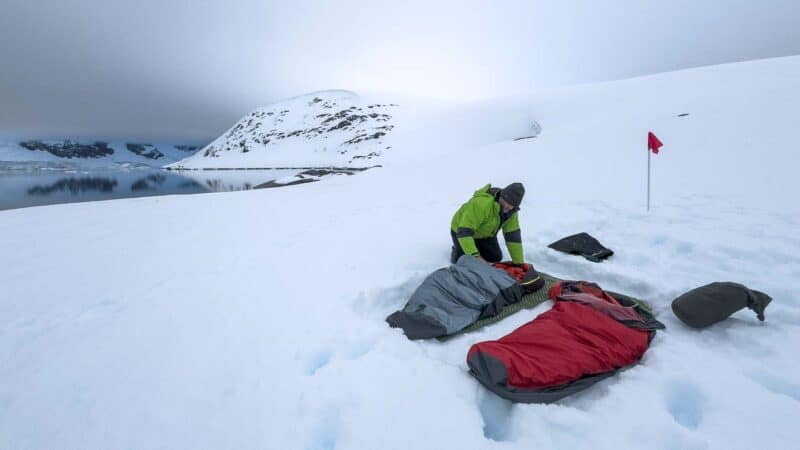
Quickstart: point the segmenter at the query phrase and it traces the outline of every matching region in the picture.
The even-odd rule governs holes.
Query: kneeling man
[[[466,254],[474,256],[487,262],[499,262],[503,257],[496,235],[502,227],[506,244],[513,263],[518,264],[524,263],[523,250],[518,216],[519,206],[526,191],[521,183],[515,182],[502,189],[487,185],[476,191],[472,197],[458,209],[451,222],[451,236],[454,244],[451,253],[451,263],[455,263],[460,256]]]

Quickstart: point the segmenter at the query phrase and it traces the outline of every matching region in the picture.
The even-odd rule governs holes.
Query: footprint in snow
[[[314,427],[305,446],[305,450],[332,450],[336,448],[338,438],[339,426],[339,411],[332,409],[325,412]]]
[[[375,347],[375,342],[368,340],[360,340],[355,342],[351,342],[342,346],[345,348],[335,351],[328,348],[318,350],[310,355],[306,361],[305,370],[306,375],[311,376],[315,375],[318,371],[328,365],[335,356],[340,360],[357,360],[371,351]]]
[[[122,308],[122,305],[110,300],[106,300],[88,306],[77,314],[76,321],[83,322],[87,322],[104,318],[109,315],[119,312]]]
[[[323,350],[312,354],[307,363],[306,368],[306,375],[311,376],[315,375],[320,369],[327,365],[330,361],[332,356],[332,352],[328,350]]]
[[[800,403],[800,385],[796,384],[781,377],[776,376],[766,372],[750,374],[750,378],[768,390],[774,393],[787,396]]]
[[[668,382],[665,388],[664,393],[664,398],[666,405],[668,411],[676,422],[687,429],[694,430],[698,428],[702,421],[706,403],[706,399],[703,393],[699,387],[691,382],[679,380]]]
[[[373,319],[380,317],[382,318],[394,311],[402,308],[430,271],[420,271],[418,273],[400,284],[368,293],[363,292],[356,298],[352,301],[352,309]]]
[[[686,241],[676,240],[674,243],[674,252],[678,255],[686,256],[692,253],[695,249],[695,245],[690,242]]]
[[[697,437],[685,434],[675,433],[669,435],[662,439],[662,441],[657,444],[658,446],[652,448],[657,448],[663,450],[707,450],[709,446],[708,442]]]
[[[489,392],[483,392],[478,399],[478,407],[484,423],[483,432],[485,438],[496,441],[506,441],[510,440],[511,428],[511,415],[513,406],[511,402]]]

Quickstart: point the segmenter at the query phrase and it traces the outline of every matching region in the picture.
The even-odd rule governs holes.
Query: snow
[[[0,307],[0,448],[139,448],[435,449],[590,448],[732,449],[791,448],[800,414],[800,371],[795,350],[800,342],[800,255],[797,159],[792,143],[800,97],[800,56],[704,68],[467,105],[403,105],[396,110],[393,148],[380,159],[383,166],[352,176],[333,176],[316,183],[242,192],[158,197],[29,208],[0,212],[0,246],[4,261]],[[668,328],[658,334],[640,364],[554,405],[511,404],[484,390],[466,371],[465,356],[471,343],[501,337],[550,307],[549,303],[449,341],[409,341],[383,319],[402,306],[425,275],[446,264],[449,252],[448,224],[454,210],[485,182],[502,185],[521,180],[527,189],[520,218],[526,258],[542,271],[563,277],[596,281],[603,287],[647,299]],[[682,292],[712,281],[737,281],[773,296],[763,324],[747,309],[706,330],[688,329],[672,315],[668,304]],[[549,242],[586,230],[617,254],[600,265],[545,248]],[[653,210],[645,212],[646,131],[654,131],[666,145],[653,160]],[[536,121],[542,133],[532,139],[512,140],[530,134]]]
[[[325,167],[369,167],[391,147],[389,139],[393,131],[392,112],[398,105],[394,104],[365,102],[358,94],[348,91],[321,91],[285,100],[253,111],[225,133],[192,156],[166,166],[175,169],[298,168]]]

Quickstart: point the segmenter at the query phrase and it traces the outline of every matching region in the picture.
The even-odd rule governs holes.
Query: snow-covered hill
[[[68,168],[72,167],[104,169],[123,168],[139,166],[158,167],[183,159],[197,151],[197,146],[176,144],[90,141],[60,140],[29,140],[25,141],[0,143],[0,164],[23,167],[25,165],[61,167]]]
[[[357,94],[347,91],[322,91],[289,99],[253,111],[238,122],[232,128],[194,155],[169,166],[174,169],[221,168],[272,168],[289,167],[300,168],[323,167],[363,167],[375,165],[382,155],[391,149],[390,136],[394,127],[392,116],[397,104],[364,102]]]
[[[800,416],[800,283],[800,211],[795,138],[800,100],[800,56],[696,69],[495,101],[434,107],[402,102],[404,111],[383,167],[313,183],[274,189],[50,206],[0,212],[0,249],[4,262],[0,284],[0,448],[29,449],[68,448],[413,449],[784,449],[793,448]],[[468,375],[464,357],[472,343],[503,336],[550,307],[549,303],[449,341],[410,342],[383,319],[401,307],[426,274],[447,264],[450,248],[449,221],[456,208],[486,182],[502,185],[521,180],[527,188],[520,217],[526,260],[556,276],[594,281],[606,288],[647,299],[667,329],[657,335],[640,364],[554,405],[513,405],[491,394]],[[671,315],[670,302],[682,292],[712,281],[738,281],[774,297],[762,324],[748,310],[706,330],[689,329]],[[602,265],[552,251],[546,244],[581,230],[596,236],[616,254]],[[653,160],[653,210],[645,212],[646,132],[654,131],[666,144]],[[544,131],[534,139],[513,140],[530,134],[535,119]]]

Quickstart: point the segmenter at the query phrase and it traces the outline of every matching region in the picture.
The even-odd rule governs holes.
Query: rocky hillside
[[[347,91],[323,91],[290,99],[254,110],[221,136],[192,156],[169,166],[178,169],[213,168],[265,168],[288,167],[354,167],[374,165],[385,152],[391,149],[389,139],[394,126],[392,122],[392,111],[399,105],[393,104],[363,102],[357,94]]]
[[[197,146],[183,145],[126,142],[79,141],[67,140],[31,140],[9,143],[0,143],[0,160],[4,165],[25,163],[74,167],[98,167],[127,165],[159,167],[184,158],[199,150]]]

